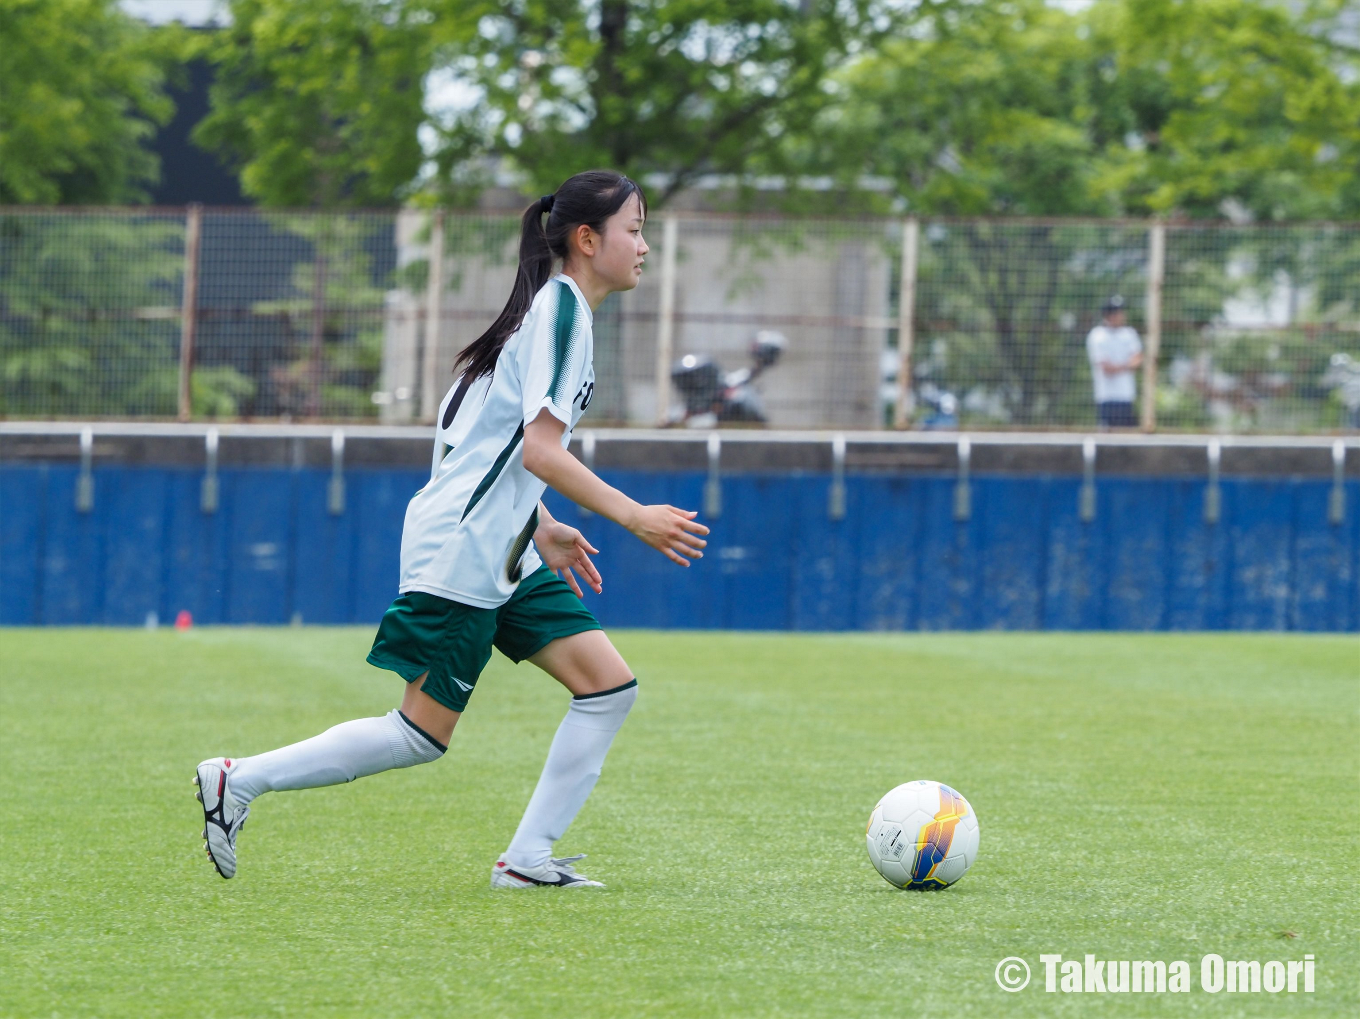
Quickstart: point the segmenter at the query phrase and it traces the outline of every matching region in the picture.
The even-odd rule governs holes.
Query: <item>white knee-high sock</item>
[[[339,784],[388,770],[407,767],[439,759],[447,749],[415,726],[397,709],[384,716],[359,719],[339,724],[310,739],[252,757],[237,759],[229,777],[231,795],[243,806],[264,792],[301,789]]]
[[[550,860],[553,843],[563,835],[595,786],[614,736],[621,727],[636,699],[638,683],[634,680],[623,686],[597,694],[574,698],[554,738],[542,774],[506,855],[507,862],[516,867],[532,868],[545,865]]]

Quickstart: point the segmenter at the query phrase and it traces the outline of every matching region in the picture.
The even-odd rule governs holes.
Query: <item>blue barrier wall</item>
[[[1224,479],[1220,521],[1204,522],[1205,483],[1196,479],[1098,478],[1095,519],[1079,520],[1079,478],[975,477],[970,520],[954,521],[952,476],[849,476],[844,520],[829,520],[827,476],[730,476],[722,481],[723,509],[706,559],[684,571],[616,528],[549,495],[553,514],[581,528],[599,549],[606,593],[587,599],[604,623],[619,626],[834,630],[1043,629],[1169,629],[1360,630],[1360,482],[1348,482],[1344,523],[1327,523],[1328,480]],[[326,470],[256,468],[221,471],[218,511],[200,509],[201,472],[166,468],[109,467],[94,470],[94,507],[84,514],[76,510],[77,467],[0,465],[0,624],[142,624],[152,611],[166,621],[187,609],[198,623],[374,623],[395,593],[400,532],[407,499],[426,479],[423,471],[350,470],[341,515],[328,512]],[[701,506],[704,475],[604,471],[606,479],[643,501]]]

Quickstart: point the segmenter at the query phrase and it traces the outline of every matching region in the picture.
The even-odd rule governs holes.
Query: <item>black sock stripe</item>
[[[447,752],[448,747],[435,739],[408,718],[399,708],[398,713],[404,723],[434,747],[442,754]]]
[[[638,684],[635,677],[626,683],[614,688],[589,694],[574,697],[573,700],[580,701],[603,697],[618,693],[637,686]]]

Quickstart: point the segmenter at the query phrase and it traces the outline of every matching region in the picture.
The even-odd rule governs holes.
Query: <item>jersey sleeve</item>
[[[589,371],[589,325],[573,290],[559,280],[551,280],[526,320],[526,342],[521,349],[521,374],[524,424],[531,423],[544,408],[566,426],[571,427],[573,403]]]

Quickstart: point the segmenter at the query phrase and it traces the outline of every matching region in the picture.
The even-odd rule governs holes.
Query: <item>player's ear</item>
[[[574,246],[584,255],[593,256],[598,244],[598,236],[588,224],[579,224],[573,231]]]

